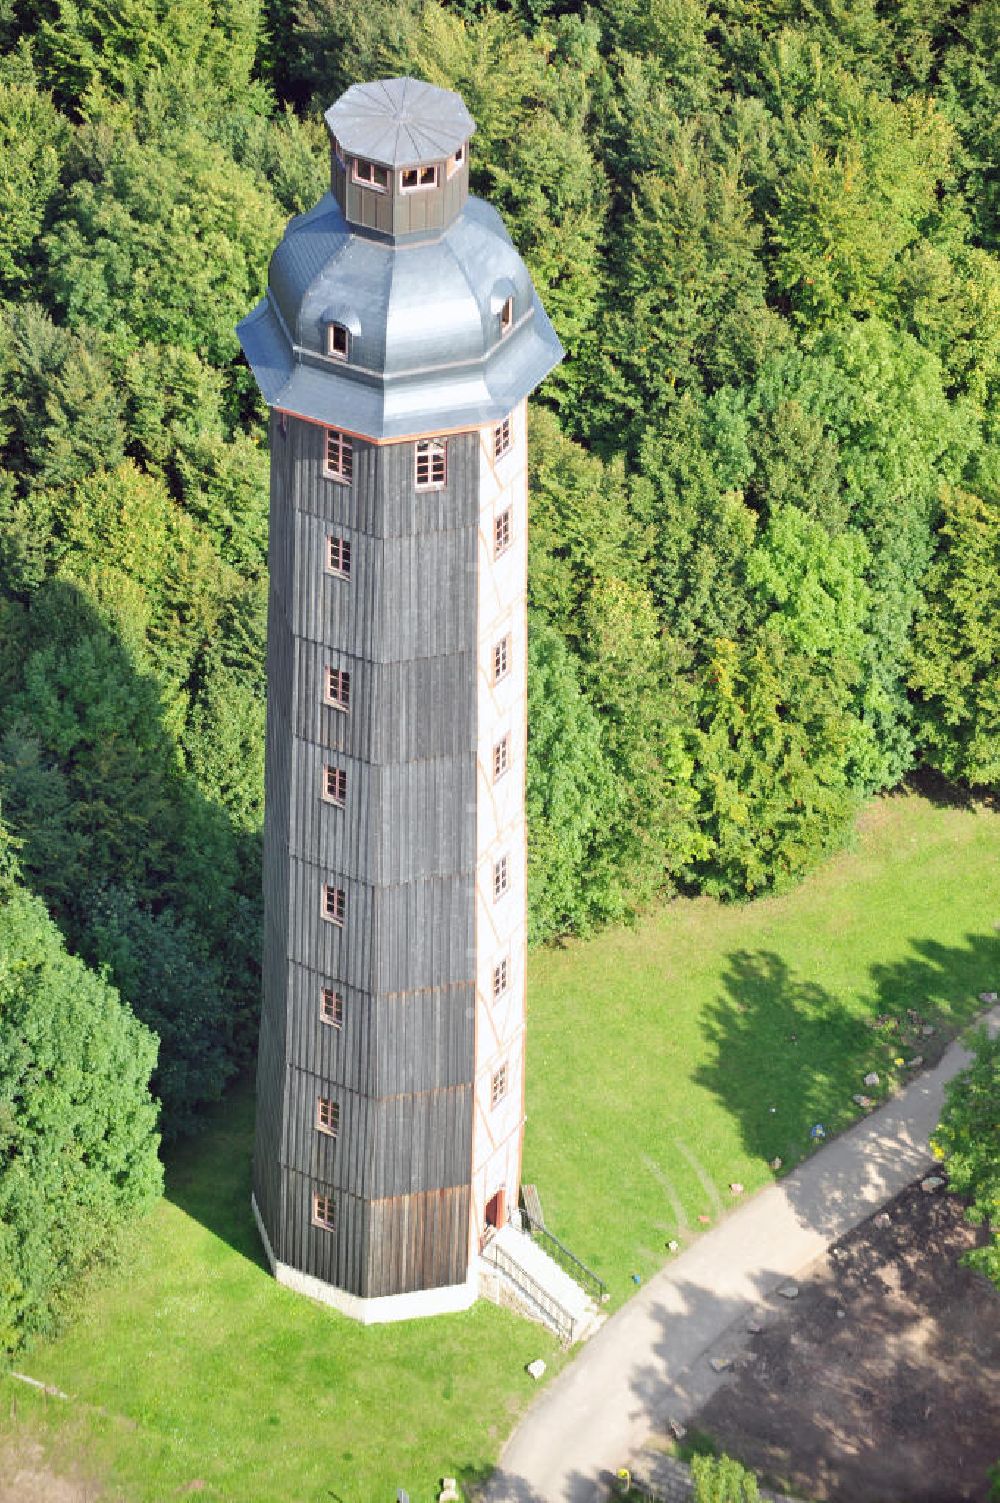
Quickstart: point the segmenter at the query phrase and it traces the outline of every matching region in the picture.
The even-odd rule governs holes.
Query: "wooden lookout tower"
[[[475,1258],[483,1235],[517,1200],[524,1115],[527,396],[561,358],[560,346],[496,210],[468,195],[471,118],[459,96],[409,78],[352,86],[326,114],[331,146],[331,191],[289,226],[271,261],[267,294],[238,329],[244,351],[271,412],[270,579],[267,674],[264,981],[252,1206],[277,1279],[368,1322],[463,1308],[475,1298]]]

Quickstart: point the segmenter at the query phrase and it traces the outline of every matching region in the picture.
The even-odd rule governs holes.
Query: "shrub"
[[[967,1264],[988,1276],[1000,1289],[1000,1035],[991,1039],[983,1028],[972,1038],[973,1063],[946,1086],[946,1098],[941,1120],[932,1138],[933,1151],[946,1162],[951,1187],[970,1201],[967,1216],[975,1224],[987,1223],[993,1233],[989,1243],[966,1254]]]
[[[703,1455],[692,1458],[691,1470],[694,1486],[693,1503],[758,1503],[759,1495],[756,1477],[736,1459],[726,1456],[715,1457]]]

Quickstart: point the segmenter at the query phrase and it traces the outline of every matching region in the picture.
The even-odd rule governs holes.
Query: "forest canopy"
[[[531,430],[529,825],[531,934],[535,941],[623,917],[677,890],[743,898],[791,883],[847,838],[861,801],[920,770],[965,785],[996,787],[1000,768],[1000,0],[605,0],[588,7],[547,0],[238,0],[8,1],[0,12],[0,790],[22,875],[80,961],[99,970],[161,1040],[153,1082],[167,1135],[185,1130],[251,1053],[258,1010],[268,467],[265,415],[233,330],[261,293],[283,223],[326,191],[328,162],[321,112],[353,81],[407,72],[460,91],[474,116],[473,187],[501,211],[568,353],[533,404]],[[25,899],[4,920],[40,935],[41,913]]]

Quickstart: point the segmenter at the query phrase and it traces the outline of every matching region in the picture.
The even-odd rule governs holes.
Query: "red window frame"
[[[494,902],[498,901],[504,895],[510,891],[510,872],[508,855],[504,854],[498,858],[494,864],[493,873],[493,894]]]
[[[314,1225],[328,1231],[333,1231],[336,1225],[335,1216],[335,1198],[331,1195],[313,1192],[312,1201],[312,1221]]]
[[[325,703],[330,706],[344,712],[349,712],[350,706],[350,686],[351,678],[350,671],[332,667],[326,666]]]
[[[512,535],[512,509],[508,507],[494,518],[494,558],[501,556],[510,546]]]
[[[509,988],[509,957],[504,957],[493,967],[493,998],[497,1001]]]
[[[508,1064],[505,1060],[491,1076],[491,1109],[497,1107],[507,1094],[509,1085],[509,1073]]]
[[[323,796],[325,800],[342,807],[346,804],[347,776],[345,769],[330,765],[325,765],[323,772]]]
[[[509,674],[510,670],[511,650],[511,637],[508,633],[493,647],[493,683],[496,684]]]
[[[512,443],[511,419],[507,416],[493,428],[493,433],[494,462],[498,461],[510,450]]]
[[[417,440],[415,447],[415,489],[420,490],[442,489],[447,484],[447,441],[443,439]]]
[[[323,476],[349,485],[353,477],[353,447],[352,440],[340,430],[327,429]]]
[[[511,736],[508,732],[493,748],[493,783],[497,782],[510,769],[510,758]]]
[[[344,925],[346,912],[346,895],[343,889],[338,888],[328,883],[324,883],[322,890],[322,901],[321,912],[324,919],[341,927]]]
[[[344,1017],[344,999],[342,994],[331,987],[323,986],[321,990],[320,1005],[320,1017],[323,1022],[336,1028],[342,1028]]]
[[[327,535],[327,546],[326,572],[348,580],[351,575],[351,545],[349,541],[333,535]]]

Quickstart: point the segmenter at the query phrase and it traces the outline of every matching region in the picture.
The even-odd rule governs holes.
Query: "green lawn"
[[[840,856],[791,895],[735,909],[704,900],[673,904],[636,927],[532,956],[529,997],[529,1074],[525,1177],[539,1185],[547,1221],[608,1280],[616,1303],[667,1257],[666,1239],[685,1240],[732,1202],[728,1182],[740,1180],[748,1193],[771,1177],[767,1162],[778,1154],[787,1168],[809,1148],[808,1127],[820,1120],[832,1133],[857,1115],[849,1100],[869,1067],[884,1072],[898,1046],[867,1021],[912,1007],[938,1027],[931,1048],[978,1008],[977,993],[1000,986],[1000,819],[993,813],[936,806],[911,795],[882,801],[866,814],[857,850]],[[55,1469],[103,1478],[109,1496],[150,1503],[191,1494],[239,1503],[392,1503],[399,1485],[427,1503],[441,1474],[483,1475],[532,1391],[523,1364],[540,1353],[557,1368],[559,1357],[546,1334],[488,1305],[462,1315],[366,1331],[277,1286],[264,1271],[248,1206],[253,1097],[233,1092],[202,1135],[168,1164],[168,1196],[138,1235],[130,1270],[92,1287],[82,1319],[56,1341],[38,1344],[18,1365],[73,1395],[67,1405],[5,1380],[0,1435],[41,1438]]]
[[[916,795],[900,795],[874,803],[862,819],[857,848],[835,858],[789,895],[726,908],[708,899],[676,902],[627,929],[534,955],[530,965],[525,1179],[539,1184],[547,1223],[608,1282],[616,1302],[664,1261],[667,1239],[683,1242],[734,1203],[728,1184],[743,1183],[747,1195],[773,1177],[768,1162],[781,1157],[784,1172],[811,1150],[810,1128],[839,1131],[863,1114],[850,1100],[854,1092],[884,1099],[890,1082],[909,1077],[891,1061],[934,1053],[981,1006],[979,992],[1000,989],[1000,819],[994,811],[937,806]],[[938,1029],[933,1038],[906,1039],[907,1008]],[[901,1030],[868,1026],[880,1015],[901,1019]],[[878,1090],[862,1084],[872,1068],[882,1077]]]

